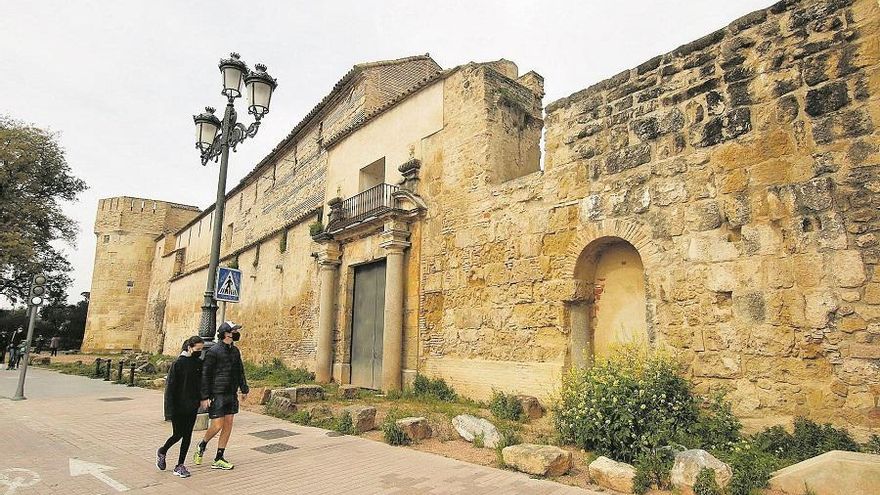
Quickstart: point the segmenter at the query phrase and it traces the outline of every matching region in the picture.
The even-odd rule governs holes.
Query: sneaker
[[[197,448],[194,454],[193,459],[194,464],[199,465],[201,465],[203,457],[204,451],[202,451]]]
[[[187,478],[191,476],[190,472],[189,472],[185,466],[181,464],[181,465],[176,466],[173,472],[176,476],[183,478]]]
[[[211,466],[212,469],[230,470],[234,468],[234,465],[224,459],[220,459],[214,461]]]
[[[161,453],[161,451],[157,451],[157,456],[156,465],[159,470],[165,470],[167,466],[166,465],[166,454]]]

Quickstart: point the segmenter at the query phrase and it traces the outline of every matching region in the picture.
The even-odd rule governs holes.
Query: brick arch
[[[615,237],[625,240],[634,246],[640,255],[646,275],[652,272],[662,264],[662,253],[652,239],[647,227],[643,224],[629,220],[617,219],[606,219],[585,223],[579,228],[566,253],[565,272],[567,278],[573,279],[578,259],[585,248],[595,240],[605,237]]]

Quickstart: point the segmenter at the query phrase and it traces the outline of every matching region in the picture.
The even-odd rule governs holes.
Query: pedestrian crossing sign
[[[241,286],[241,271],[236,269],[224,267],[219,267],[215,287],[215,300],[236,303],[240,302]]]

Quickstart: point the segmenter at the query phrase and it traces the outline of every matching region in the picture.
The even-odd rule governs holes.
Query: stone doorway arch
[[[645,276],[645,270],[641,255],[634,245],[621,237],[604,236],[594,240],[584,247],[577,259],[574,269],[574,278],[578,287],[578,297],[568,302],[570,323],[569,363],[574,366],[588,366],[598,357],[606,357],[615,345],[625,344],[650,345]]]

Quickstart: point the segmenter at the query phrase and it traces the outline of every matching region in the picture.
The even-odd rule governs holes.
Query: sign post
[[[217,302],[229,302],[236,303],[240,302],[241,288],[241,270],[224,267],[219,267],[218,270],[214,297]]]

